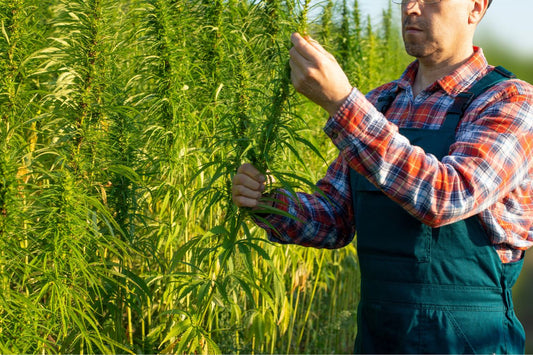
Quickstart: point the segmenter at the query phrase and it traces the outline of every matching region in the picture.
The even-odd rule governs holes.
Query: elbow
[[[409,214],[420,222],[432,228],[438,228],[454,222],[460,218],[454,218],[453,214],[447,213],[441,209],[420,209],[414,208],[410,209],[406,207],[404,207]]]
[[[422,220],[422,222],[432,228],[439,228],[446,225],[452,223],[443,220],[440,218],[430,218],[428,219]]]
[[[443,213],[439,213],[434,211],[430,211],[430,212],[421,216],[415,216],[419,221],[428,226],[432,228],[439,228],[444,226],[455,222],[461,219],[460,217],[452,216]]]

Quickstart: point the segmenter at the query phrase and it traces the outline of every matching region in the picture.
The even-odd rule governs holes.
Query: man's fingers
[[[264,190],[264,185],[265,179],[263,175],[261,174],[255,177],[252,177],[244,173],[237,173],[233,179],[233,186],[243,186],[251,190],[260,191]]]
[[[249,198],[244,196],[236,195],[238,196],[233,196],[233,202],[236,206],[241,207],[246,207],[253,208],[257,207],[259,203],[259,199]]]
[[[233,187],[232,192],[233,197],[236,197],[241,196],[245,198],[255,199],[259,199],[262,197],[262,193],[264,190],[264,186],[260,184],[258,188],[250,188],[244,185],[239,184],[235,184]]]
[[[301,55],[298,51],[296,47],[292,47],[289,52],[290,54],[289,64],[291,69],[291,75],[294,76],[298,75],[297,78],[308,71],[311,66],[312,68],[312,63]]]
[[[264,183],[266,180],[265,176],[256,168],[251,164],[249,163],[245,163],[240,166],[237,171],[237,175],[241,174],[246,175],[252,179],[261,183]]]
[[[253,166],[252,164],[248,163],[244,163],[238,168],[237,173],[255,174],[259,174],[260,173],[258,169]]]
[[[254,198],[260,198],[262,193],[264,190],[264,185],[262,184],[258,184],[256,185],[255,183],[247,185],[244,184],[234,183],[232,191],[234,195],[239,195]],[[250,185],[254,185],[251,188]]]
[[[234,184],[232,188],[232,199],[235,204],[240,207],[256,207],[258,204],[264,190],[264,185],[256,182],[254,183],[250,183],[250,179],[248,177],[241,174],[240,176],[234,179]],[[249,184],[256,186],[259,188],[250,188],[243,184],[235,183],[241,180],[241,178]]]
[[[248,207],[254,209],[263,206],[272,206],[272,202],[264,199],[263,194],[266,188],[266,183],[271,184],[274,182],[274,177],[267,172],[267,177],[251,164],[247,163],[240,166],[232,180],[232,199],[234,204],[239,207]]]
[[[294,50],[290,52],[292,57],[297,53],[304,59],[311,62],[316,62],[318,58],[323,52],[316,47],[317,45],[320,46],[317,42],[316,45],[309,42],[303,37],[298,33],[293,33],[291,36],[291,41],[294,46]]]
[[[233,177],[232,184],[232,201],[239,207],[249,207],[253,208],[258,206],[260,200],[265,189],[266,177],[256,168],[251,164],[243,164],[238,169],[237,174]]]
[[[315,49],[323,54],[328,55],[330,54],[319,42],[309,36],[305,36],[305,40]]]

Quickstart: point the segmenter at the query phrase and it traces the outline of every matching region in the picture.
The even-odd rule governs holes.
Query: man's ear
[[[489,0],[472,0],[472,5],[471,10],[469,16],[469,24],[476,25],[481,21],[485,14],[488,8],[489,4]]]

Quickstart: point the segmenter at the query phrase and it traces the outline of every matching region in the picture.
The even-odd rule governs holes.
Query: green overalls
[[[355,346],[355,353],[524,353],[525,331],[513,311],[511,288],[518,277],[523,261],[503,265],[477,216],[438,228],[432,228],[418,221],[363,177],[352,170],[351,181],[357,232],[357,245],[361,275],[361,298],[358,310],[358,331]],[[498,68],[475,85],[468,93],[460,94],[439,130],[399,129],[414,144],[440,159],[446,155],[455,138],[455,130],[466,108],[474,98],[496,82],[507,79],[509,73]],[[386,97],[379,100],[377,108],[385,113],[395,97]]]

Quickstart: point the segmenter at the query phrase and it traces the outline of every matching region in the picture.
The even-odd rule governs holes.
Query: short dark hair
[[[492,0],[489,0],[488,8],[489,6],[490,8],[490,6],[492,2]]]

